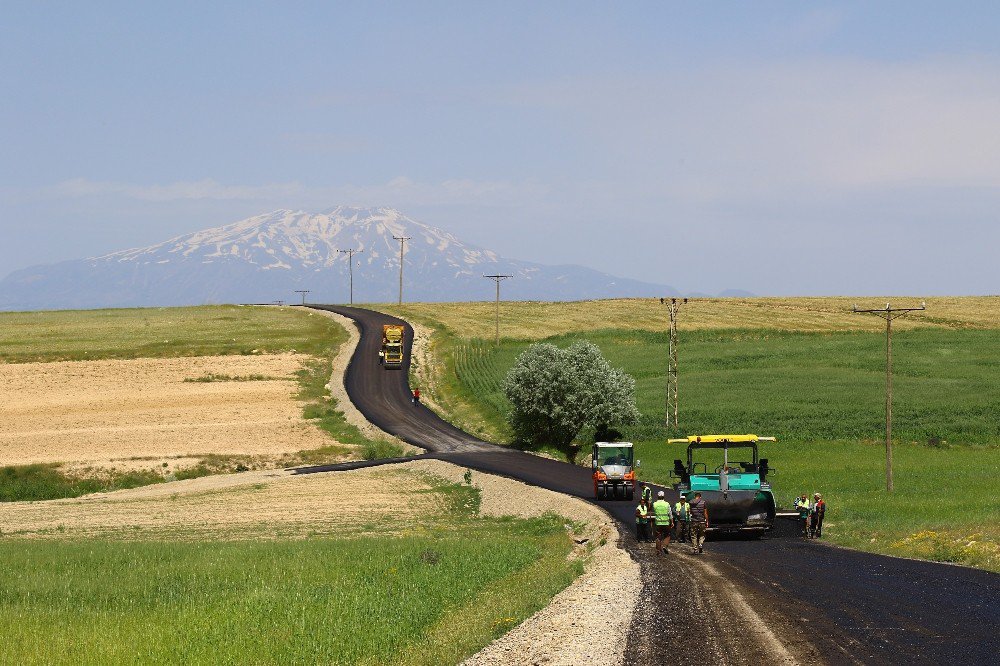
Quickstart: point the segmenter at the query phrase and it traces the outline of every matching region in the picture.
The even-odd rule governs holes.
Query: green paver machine
[[[672,477],[678,479],[675,488],[690,499],[699,491],[706,503],[709,517],[709,531],[722,532],[744,532],[762,534],[772,528],[776,513],[775,500],[767,476],[770,470],[767,459],[758,457],[758,442],[775,442],[775,437],[761,437],[751,435],[712,435],[692,436],[681,439],[669,439],[668,443],[687,443],[687,465],[681,459],[675,459]],[[706,462],[695,460],[697,452],[705,450],[721,451],[721,462],[717,453],[712,462],[714,469],[710,472]]]

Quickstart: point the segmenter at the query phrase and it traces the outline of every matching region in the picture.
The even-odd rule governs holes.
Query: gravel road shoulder
[[[575,536],[579,546],[573,556],[586,558],[585,573],[554,598],[549,605],[464,662],[464,666],[525,665],[540,664],[566,666],[593,663],[622,664],[625,656],[625,638],[642,588],[639,565],[618,544],[622,538],[614,521],[603,511],[585,501],[498,476],[473,471],[470,482],[481,492],[481,514],[492,516],[536,517],[548,513],[555,513],[583,526],[582,534]],[[423,460],[401,465],[403,469],[423,472],[460,484],[466,472],[464,468],[437,460]]]

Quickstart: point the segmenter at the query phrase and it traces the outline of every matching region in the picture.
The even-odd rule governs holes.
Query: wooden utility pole
[[[885,423],[886,437],[885,441],[886,457],[886,486],[888,492],[893,492],[892,454],[891,442],[892,422],[892,321],[895,317],[902,316],[914,311],[922,311],[926,309],[926,305],[923,301],[920,307],[902,308],[894,308],[887,302],[885,308],[877,309],[858,309],[856,305],[851,309],[855,313],[868,313],[883,317],[886,321],[886,388],[885,411]]]
[[[295,290],[294,289],[295,293],[300,293],[302,296],[302,305],[305,305],[306,301],[306,294],[310,293],[310,290]]]
[[[668,362],[665,407],[665,425],[677,427],[679,423],[678,378],[678,346],[677,319],[680,306],[688,302],[687,298],[680,299],[674,298],[661,298],[660,302],[668,307],[669,319]]]
[[[484,275],[484,277],[494,280],[496,284],[496,297],[495,320],[496,327],[495,328],[495,344],[499,347],[499,314],[500,292],[500,282],[504,280],[512,277],[512,275]]]
[[[351,248],[351,249],[338,250],[338,252],[348,254],[349,260],[349,286],[350,292],[349,303],[353,306],[353,255],[356,253],[360,253],[364,252],[363,248],[359,250]]]
[[[397,236],[393,235],[393,239],[400,241],[400,257],[399,280],[399,291],[398,304],[401,305],[403,297],[403,275],[404,253],[404,247],[405,241],[409,240],[413,237]]]

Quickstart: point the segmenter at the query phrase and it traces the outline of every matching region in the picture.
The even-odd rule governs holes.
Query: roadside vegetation
[[[569,557],[574,545],[565,520],[552,516],[526,520],[483,518],[478,515],[479,492],[470,486],[437,482],[425,491],[437,497],[439,511],[405,521],[388,521],[349,538],[301,535],[275,540],[213,540],[200,533],[194,542],[174,533],[168,541],[86,538],[7,539],[0,541],[0,555],[7,565],[0,572],[0,662],[25,664],[138,662],[145,663],[254,663],[430,664],[458,663],[541,608],[580,573],[582,562]]]
[[[520,448],[539,450],[547,446],[555,447],[571,463],[578,457],[582,445],[578,439],[579,432],[586,427],[594,431],[603,439],[614,437],[612,427],[636,422],[639,416],[634,399],[635,380],[625,373],[611,367],[595,344],[579,341],[564,349],[552,344],[534,343],[523,352],[506,375],[502,387],[504,395],[511,405],[508,420],[514,435],[513,443]]]
[[[668,484],[674,458],[684,458],[684,446],[666,445],[666,439],[690,434],[731,432],[778,436],[779,441],[763,450],[777,472],[772,479],[779,503],[788,505],[797,493],[822,491],[832,510],[823,536],[837,543],[875,551],[962,563],[1000,571],[1000,506],[992,500],[1000,468],[1000,375],[997,371],[1000,330],[984,327],[1000,314],[1000,299],[955,299],[931,312],[961,313],[973,302],[992,305],[976,323],[957,324],[955,319],[900,331],[894,340],[894,414],[895,494],[884,492],[884,334],[878,331],[784,330],[780,326],[801,329],[802,309],[794,309],[795,319],[779,308],[768,328],[751,327],[681,331],[681,430],[663,426],[667,341],[665,333],[623,328],[600,330],[574,322],[580,330],[544,338],[562,348],[582,339],[597,345],[613,367],[622,368],[635,379],[640,421],[621,428],[625,437],[637,443],[636,457],[642,460],[641,477]],[[511,408],[503,392],[503,380],[544,322],[529,320],[524,330],[511,326],[498,348],[490,338],[460,336],[457,330],[439,322],[435,351],[440,361],[436,391],[450,394],[437,401],[457,423],[475,424],[480,435],[506,443],[514,439],[506,418]],[[440,308],[442,318],[453,323],[466,321],[459,304]],[[591,309],[638,307],[635,301],[585,303]],[[527,303],[525,318],[544,315],[550,309]],[[809,304],[817,312],[828,312],[841,305],[831,298],[831,303]],[[553,304],[550,311],[579,308],[581,304]],[[584,445],[594,434],[584,430],[579,439]],[[823,299],[786,299],[794,305]],[[639,319],[622,319],[620,326],[633,326]],[[693,309],[683,311],[687,321],[694,319]],[[421,312],[424,324],[435,323]]]

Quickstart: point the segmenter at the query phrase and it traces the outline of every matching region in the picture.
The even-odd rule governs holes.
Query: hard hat
[[[814,497],[818,498],[822,498],[822,495],[820,493],[816,493],[815,492]]]
[[[661,490],[661,491],[658,492],[657,496],[660,497],[665,497],[665,492]]]

